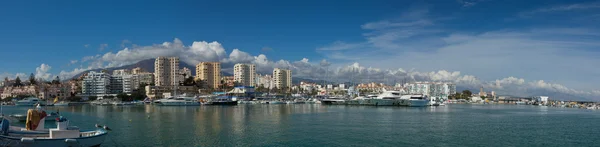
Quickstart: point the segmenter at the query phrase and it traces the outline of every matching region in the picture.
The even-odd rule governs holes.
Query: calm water
[[[142,106],[91,106],[47,107],[51,110],[57,109],[73,123],[83,129],[93,129],[94,124],[105,124],[113,129],[103,146],[401,146],[600,146],[600,111],[594,111],[578,109],[512,105],[478,105],[458,104],[439,107],[415,108],[398,107],[328,106],[307,104],[285,105],[256,105],[219,106],[175,107],[146,105]],[[27,107],[4,107],[4,114],[24,113]]]

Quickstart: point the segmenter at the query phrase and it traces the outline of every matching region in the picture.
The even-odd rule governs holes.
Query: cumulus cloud
[[[87,44],[83,45],[85,48],[87,48],[91,45],[90,44]]]
[[[37,66],[36,71],[35,75],[37,79],[49,80],[51,78],[52,74],[50,73],[49,72],[51,68],[52,67],[46,64],[41,64],[40,67],[38,67]]]

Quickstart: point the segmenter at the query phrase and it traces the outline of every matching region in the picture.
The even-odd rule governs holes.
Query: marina
[[[113,129],[106,138],[102,146],[277,146],[281,145],[298,146],[345,146],[351,144],[357,146],[478,146],[493,143],[499,146],[535,146],[559,139],[563,139],[548,146],[595,146],[598,139],[596,132],[600,131],[594,123],[600,121],[600,112],[595,110],[562,108],[558,107],[542,107],[530,105],[511,105],[451,104],[441,107],[387,107],[340,105],[302,104],[251,104],[249,105],[221,106],[208,105],[196,106],[165,107],[158,105],[104,106],[90,105],[48,108],[48,111],[59,111],[73,123],[77,124],[81,130],[93,130],[95,124],[105,124]],[[4,106],[4,114],[24,112],[28,108],[13,106]],[[54,127],[54,123],[46,122],[47,128]],[[383,138],[381,136],[404,136],[406,137]],[[435,142],[417,140],[427,140],[431,138],[437,138]],[[17,126],[24,123],[13,123]],[[571,124],[579,124],[573,128]]]

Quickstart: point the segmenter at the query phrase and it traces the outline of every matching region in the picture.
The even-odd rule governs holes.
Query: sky
[[[0,77],[28,76],[32,72],[40,79],[51,79],[56,76],[67,78],[89,69],[115,67],[161,56],[179,56],[183,62],[193,65],[203,61],[222,61],[225,70],[230,70],[234,63],[255,63],[260,73],[269,73],[275,67],[292,69],[295,77],[357,82],[442,81],[448,81],[476,89],[480,87],[509,94],[523,94],[539,92],[570,94],[600,100],[600,69],[598,65],[600,61],[600,1],[559,0],[462,0],[414,1],[381,0],[361,1],[324,1],[320,0],[282,1],[119,1],[55,1],[47,2],[7,1],[1,2],[0,7]]]

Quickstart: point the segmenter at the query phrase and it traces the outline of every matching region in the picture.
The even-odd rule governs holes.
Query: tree
[[[31,72],[29,79],[30,84],[32,85],[36,85],[37,83],[36,78],[35,80],[35,75],[32,73]]]
[[[467,99],[471,97],[472,93],[471,91],[467,90],[463,90],[462,93],[463,97]]]
[[[56,85],[60,84],[60,80],[59,76],[56,76],[54,80],[52,80],[52,84],[58,84]]]
[[[186,86],[195,86],[196,84],[196,82],[193,77],[189,76],[191,77],[188,77],[188,78],[184,80],[183,85]]]
[[[7,97],[1,100],[4,101],[8,102],[12,101],[13,98],[11,97]]]
[[[92,96],[88,97],[88,100],[91,101],[97,100],[97,96]]]
[[[14,86],[22,86],[21,80],[20,77],[17,76],[15,80]]]
[[[116,97],[120,99],[122,101],[130,101],[130,98],[127,94],[123,93],[118,93]]]

